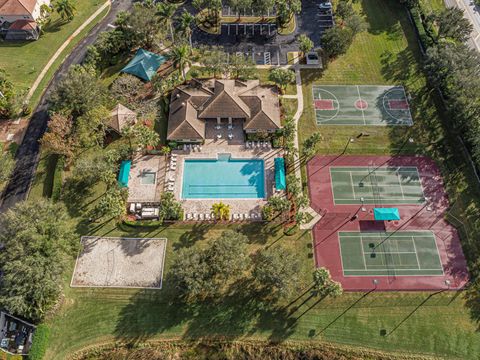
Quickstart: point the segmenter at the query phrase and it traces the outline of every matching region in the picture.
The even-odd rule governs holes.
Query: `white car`
[[[331,12],[333,7],[331,2],[327,1],[328,2],[323,2],[318,5],[319,9],[323,12]]]
[[[315,52],[308,52],[306,56],[306,61],[307,65],[319,65],[320,63],[319,57],[317,53]]]

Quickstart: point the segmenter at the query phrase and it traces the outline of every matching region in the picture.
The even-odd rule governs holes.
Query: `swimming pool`
[[[223,156],[219,155],[219,159],[186,159],[184,163],[182,194],[182,198],[186,199],[235,198],[243,198],[248,199],[265,197],[264,173],[264,161],[260,159],[233,159],[228,156]]]

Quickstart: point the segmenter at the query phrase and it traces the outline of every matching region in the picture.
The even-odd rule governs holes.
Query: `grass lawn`
[[[226,227],[197,224],[146,229],[117,228],[111,222],[97,226],[91,233],[108,236],[168,237],[165,274],[165,289],[158,291],[151,290],[145,291],[118,289],[72,289],[67,286],[69,278],[65,278],[66,286],[65,300],[61,310],[49,323],[51,329],[50,344],[46,359],[63,359],[74,351],[98,343],[113,341],[142,342],[167,338],[181,338],[188,339],[206,336],[226,336],[237,339],[244,338],[269,340],[328,341],[346,344],[367,346],[383,350],[426,353],[462,358],[474,358],[480,350],[480,337],[465,310],[463,298],[452,293],[444,293],[431,296],[427,293],[348,293],[337,299],[318,300],[309,296],[308,288],[313,264],[310,233],[301,231],[287,238],[279,228],[259,225],[231,225],[232,229],[238,229],[249,236],[252,250],[278,243],[294,249],[302,261],[300,291],[292,298],[278,306],[266,306],[252,299],[246,299],[236,294],[222,299],[217,303],[185,305],[172,296],[168,289],[168,271],[179,249],[187,247],[203,247],[207,240],[219,235]],[[382,336],[381,330],[387,330],[388,336]]]
[[[151,340],[176,338],[189,339],[212,336],[226,336],[233,339],[256,339],[276,341],[324,341],[397,352],[426,354],[457,359],[477,359],[480,352],[480,302],[476,288],[460,293],[391,292],[347,293],[336,299],[319,300],[310,296],[311,273],[314,267],[310,232],[300,231],[289,237],[273,225],[230,225],[249,236],[251,251],[278,243],[293,249],[302,263],[300,290],[291,298],[277,305],[264,304],[238,291],[216,301],[191,305],[182,304],[169,290],[169,270],[180,249],[187,247],[201,248],[210,239],[221,233],[226,227],[201,224],[143,228],[116,227],[112,222],[90,224],[84,220],[88,208],[94,205],[105,189],[101,185],[73,193],[65,201],[69,206],[79,233],[107,236],[168,237],[164,289],[143,291],[119,289],[72,289],[68,287],[71,271],[65,277],[65,297],[58,313],[47,321],[51,329],[50,344],[46,359],[61,359],[81,348],[111,341],[141,343]],[[346,151],[359,154],[421,153],[436,159],[443,172],[453,209],[452,214],[465,224],[464,250],[472,266],[479,253],[477,235],[480,231],[479,192],[463,155],[457,148],[455,138],[437,109],[441,110],[438,100],[426,86],[418,65],[420,59],[415,38],[405,12],[396,0],[363,0],[360,5],[370,24],[370,30],[358,37],[347,55],[330,64],[325,71],[302,70],[304,99],[307,106],[300,122],[300,136],[302,140],[316,130],[324,136],[318,150],[322,153],[340,153],[348,138],[362,131],[371,134],[354,142]],[[315,84],[404,84],[413,97],[414,126],[410,128],[315,126],[310,87]],[[290,99],[283,99],[283,106],[292,109],[297,105]],[[409,137],[414,137],[414,144],[402,146]]]
[[[18,89],[26,90],[29,89],[41,71],[56,51],[71,34],[93,13],[105,2],[102,0],[84,0],[76,4],[77,11],[76,15],[72,21],[68,23],[62,24],[57,14],[53,14],[51,24],[45,27],[45,34],[37,41],[16,43],[0,42],[0,68],[5,69],[10,78]],[[47,74],[47,82],[61,62],[57,61],[54,65],[52,70]],[[82,37],[81,34],[72,41],[76,44]],[[70,43],[70,49],[74,45]],[[46,82],[39,87],[45,86]],[[38,95],[36,98],[32,100],[38,100]]]

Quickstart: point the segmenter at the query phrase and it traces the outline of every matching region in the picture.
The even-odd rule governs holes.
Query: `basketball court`
[[[313,97],[313,103],[317,125],[374,125],[378,126],[401,125],[409,126],[413,125],[413,121],[407,96],[405,90],[402,86],[343,85],[315,85],[312,87]]]
[[[440,290],[461,289],[468,281],[468,270],[456,228],[444,219],[450,206],[439,169],[431,159],[423,156],[340,156],[316,156],[307,163],[307,177],[311,207],[322,216],[313,229],[315,262],[317,266],[329,269],[333,279],[340,282],[345,290],[355,291],[384,290]],[[378,216],[382,214],[394,214],[394,216]]]

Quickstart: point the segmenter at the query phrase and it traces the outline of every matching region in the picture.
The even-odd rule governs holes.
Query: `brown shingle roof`
[[[0,0],[0,15],[32,15],[36,5],[37,0]]]
[[[131,125],[135,124],[137,120],[136,113],[119,103],[110,113],[110,120],[108,124],[112,129],[119,133],[120,133],[125,126]]]
[[[236,86],[236,82],[232,80],[217,80],[215,83],[215,89],[214,94],[207,103],[206,102],[199,114],[199,118],[218,118],[216,117],[226,118],[230,117],[235,118],[250,118],[250,110],[246,104],[238,97]]]
[[[178,87],[172,92],[167,134],[167,139],[171,140],[194,139],[203,139],[205,135],[205,119],[218,117],[225,118],[229,117],[245,119],[244,129],[261,130],[274,130],[280,128],[280,109],[277,90],[273,87],[260,85],[258,80],[251,80],[243,82],[236,80],[219,80],[212,79],[203,81],[194,80]]]

